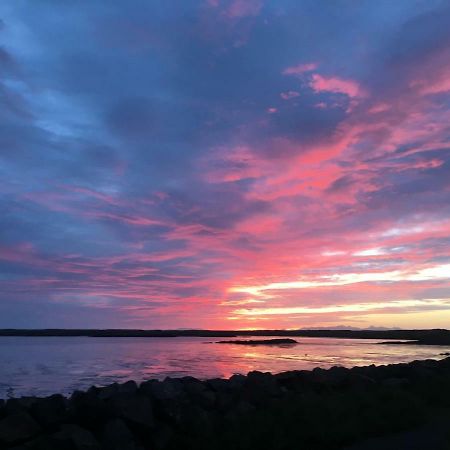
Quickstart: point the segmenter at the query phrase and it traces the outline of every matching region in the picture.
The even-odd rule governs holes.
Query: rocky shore
[[[0,448],[20,450],[83,450],[206,449],[323,449],[364,448],[366,439],[441,422],[449,426],[442,428],[441,447],[422,446],[427,449],[450,448],[450,403],[450,358],[439,360],[427,360],[395,365],[358,367],[350,369],[336,367],[326,370],[318,368],[311,371],[293,371],[277,374],[250,372],[247,376],[235,375],[228,379],[214,379],[203,381],[190,377],[167,379],[163,381],[150,380],[138,385],[132,381],[100,388],[94,387],[85,392],[75,392],[69,399],[57,394],[46,398],[25,397],[0,400]],[[350,447],[361,443],[363,447]]]

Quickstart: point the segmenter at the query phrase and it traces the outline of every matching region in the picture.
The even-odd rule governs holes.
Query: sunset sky
[[[1,0],[0,9],[0,327],[167,328],[285,328],[346,326],[419,328],[450,327],[450,2],[429,0],[170,0],[92,0],[85,2],[58,0]]]

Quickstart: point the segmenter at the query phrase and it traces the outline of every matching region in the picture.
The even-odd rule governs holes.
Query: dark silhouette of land
[[[304,329],[292,330],[205,330],[198,329],[168,330],[112,329],[1,329],[0,336],[50,336],[59,337],[64,336],[109,337],[223,337],[233,338],[238,337],[264,336],[303,337],[319,337],[361,339],[369,339],[407,341],[402,343],[410,345],[450,345],[450,330],[444,329],[402,330],[329,330],[308,330]]]
[[[288,338],[283,338],[279,339],[274,339],[252,340],[228,340],[215,342],[221,344],[229,344],[246,345],[250,346],[261,345],[272,345],[276,346],[285,345],[293,345],[298,344],[298,341]]]

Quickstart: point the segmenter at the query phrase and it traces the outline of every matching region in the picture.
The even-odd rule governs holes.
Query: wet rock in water
[[[41,430],[40,426],[36,422],[27,412],[20,412],[9,415],[0,421],[0,443],[8,444],[12,444],[21,442],[31,438],[38,434]]]
[[[68,420],[67,406],[68,402],[66,398],[61,395],[57,394],[46,398],[40,399],[32,404],[31,409],[31,413],[32,415],[42,427],[47,428],[53,427]]]

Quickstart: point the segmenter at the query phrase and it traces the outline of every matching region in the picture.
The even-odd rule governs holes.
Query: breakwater
[[[274,374],[253,371],[246,375],[235,375],[228,379],[212,379],[203,381],[190,377],[149,380],[138,385],[133,381],[101,387],[93,387],[83,392],[76,392],[69,398],[56,394],[46,398],[24,397],[0,401],[0,448],[20,450],[79,450],[250,449],[254,448],[271,449],[305,448],[310,449],[339,449],[371,437],[419,426],[434,419],[435,415],[450,414],[450,357],[439,361],[435,360],[414,361],[408,364],[347,368],[337,367],[326,370],[318,368],[311,371],[293,371]]]

